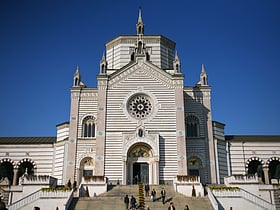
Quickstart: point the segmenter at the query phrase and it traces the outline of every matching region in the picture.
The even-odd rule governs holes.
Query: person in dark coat
[[[166,204],[165,203],[166,192],[164,188],[162,188],[161,192],[162,204]]]
[[[127,194],[124,198],[125,208],[127,210],[129,206],[129,198]]]
[[[169,208],[168,206],[168,210],[176,210],[176,209],[173,202],[171,202]]]
[[[130,200],[131,208],[136,208],[136,200],[134,196],[132,195]]]
[[[148,183],[147,185],[146,183],[145,188],[145,196],[148,197],[149,195],[150,188]]]
[[[156,192],[154,188],[151,193],[152,198],[153,202],[156,200]]]

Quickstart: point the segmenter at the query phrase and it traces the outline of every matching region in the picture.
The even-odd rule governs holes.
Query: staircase
[[[129,197],[134,196],[138,203],[138,185],[128,185],[126,186],[122,185],[120,186],[116,186],[111,190],[105,193],[94,198],[89,198],[85,197],[79,198],[74,198],[68,210],[86,210],[90,209],[107,210],[121,210],[126,208],[123,201],[125,194],[129,195]],[[175,205],[176,209],[180,210],[184,208],[187,203],[191,210],[211,210],[213,209],[208,198],[209,197],[195,198],[187,197],[174,191],[173,186],[169,185],[164,185],[166,192],[166,203],[162,204],[160,197],[160,192],[163,186],[150,186],[150,190],[154,189],[156,190],[158,199],[154,202],[152,202],[150,197],[145,197],[145,204],[149,206],[151,210],[160,210],[167,209],[171,200]]]

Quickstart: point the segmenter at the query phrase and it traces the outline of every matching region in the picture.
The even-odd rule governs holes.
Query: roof
[[[230,141],[279,141],[280,143],[280,135],[226,135],[225,138],[225,140]]]
[[[0,144],[51,144],[55,143],[57,138],[55,137],[0,137]]]

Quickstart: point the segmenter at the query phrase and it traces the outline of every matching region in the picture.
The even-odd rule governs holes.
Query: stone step
[[[96,197],[92,198],[92,197],[88,198],[82,197],[84,198],[75,198],[71,204],[69,210],[84,210],[88,209],[111,210],[120,210],[125,209],[125,206],[123,200],[126,194],[130,196],[133,195],[138,200],[138,185],[129,185],[125,186],[116,186],[111,190]],[[183,209],[187,203],[191,210],[209,210],[213,209],[208,198],[207,197],[195,198],[187,197],[179,193],[175,192],[173,186],[169,185],[170,186],[166,185],[162,186],[150,186],[150,189],[156,189],[158,199],[154,203],[150,197],[145,197],[145,204],[149,206],[151,210],[158,210],[167,209],[170,201],[174,202],[175,206],[177,210]],[[160,196],[160,192],[163,186],[166,191],[166,203],[163,205]]]

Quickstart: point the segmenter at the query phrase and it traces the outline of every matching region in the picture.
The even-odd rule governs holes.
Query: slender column
[[[269,177],[268,170],[270,170],[266,167],[264,167],[263,170],[264,174],[265,184],[269,184]]]
[[[12,185],[16,185],[17,180],[18,168],[14,168],[13,171],[14,172]]]
[[[124,159],[123,162],[123,179],[122,184],[126,185],[127,183],[127,166],[126,168],[127,163]]]

